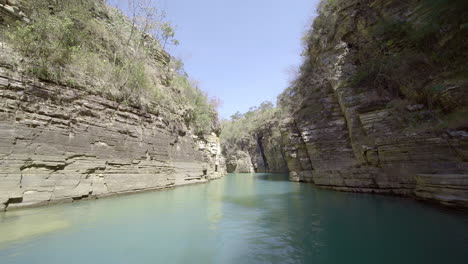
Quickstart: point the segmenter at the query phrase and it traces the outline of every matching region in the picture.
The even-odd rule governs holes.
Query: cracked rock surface
[[[462,112],[468,105],[468,87],[465,79],[447,72],[457,72],[466,62],[461,59],[467,51],[465,43],[457,41],[466,37],[467,31],[459,28],[456,23],[446,28],[446,33],[439,38],[438,31],[433,34],[435,44],[425,41],[426,45],[432,45],[439,59],[443,59],[449,49],[455,50],[459,56],[433,66],[429,73],[425,73],[423,67],[407,67],[403,73],[395,71],[411,64],[405,60],[413,56],[424,62],[430,61],[430,53],[425,53],[419,42],[410,42],[412,35],[397,35],[398,30],[387,25],[406,25],[414,30],[418,29],[418,13],[420,1],[384,1],[376,0],[362,1],[356,0],[322,1],[313,29],[308,37],[306,51],[307,56],[298,79],[290,92],[293,109],[291,117],[281,123],[282,138],[291,180],[312,183],[318,186],[343,191],[399,194],[468,208],[468,132],[466,126],[460,125],[438,129],[433,125],[435,112],[441,118]],[[370,74],[373,68],[362,68],[373,59],[381,72],[367,82],[359,82],[359,74]],[[397,94],[391,90],[391,83],[411,75],[411,82],[399,85]],[[382,84],[374,80],[382,80],[384,66],[386,72],[394,74]],[[385,65],[396,58],[398,63],[394,68]],[[435,83],[439,84],[440,91],[433,89]]]
[[[257,172],[289,172],[290,180],[312,183],[320,187],[344,191],[403,195],[468,208],[468,89],[466,61],[468,31],[463,25],[468,11],[451,5],[462,1],[439,1],[443,5],[435,7],[421,5],[438,1],[323,0],[320,5],[313,26],[305,37],[304,60],[297,77],[279,98],[278,103],[287,114],[251,133],[250,137],[239,139],[236,147],[243,152],[227,153],[229,172],[249,165]],[[432,9],[437,14],[445,7],[450,10],[436,30],[427,34],[428,39],[416,40],[416,36],[427,28],[420,26],[426,23],[432,26],[439,20],[433,16],[428,19],[420,13],[423,9],[428,15]],[[281,135],[276,137],[278,128]]]
[[[52,84],[26,81],[0,70],[0,211],[24,207],[35,206],[134,192],[159,189],[187,184],[204,182],[223,176],[225,172],[225,163],[221,154],[218,137],[214,135],[207,135],[202,138],[193,135],[180,120],[171,120],[162,113],[151,113],[107,99],[83,90]]]

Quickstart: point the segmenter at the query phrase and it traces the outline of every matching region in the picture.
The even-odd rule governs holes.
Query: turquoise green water
[[[208,184],[182,187],[169,190],[6,213],[0,215],[0,263],[61,263],[288,263],[468,263],[468,215],[397,197],[344,193],[318,189],[311,185],[287,182],[285,175],[257,174],[232,174]]]

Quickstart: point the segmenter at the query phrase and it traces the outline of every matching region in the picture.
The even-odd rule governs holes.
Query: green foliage
[[[468,128],[468,119],[465,117],[468,116],[468,108],[466,107],[459,108],[450,113],[446,113],[440,110],[423,108],[419,111],[408,111],[407,106],[412,104],[410,101],[401,99],[395,99],[387,104],[387,109],[390,109],[394,119],[394,122],[393,126],[403,129],[409,132],[427,131],[440,132],[449,129],[464,129]]]
[[[360,93],[364,102],[377,102],[381,105],[386,102],[401,102],[398,106],[389,106],[400,118],[408,116],[408,122],[420,127],[422,123],[429,123],[434,126],[433,120],[440,119],[433,113],[441,112],[440,116],[456,111],[447,123],[447,127],[459,127],[464,113],[466,126],[466,111],[458,113],[458,108],[454,110],[446,105],[441,92],[448,89],[443,80],[456,80],[465,79],[468,70],[466,62],[468,48],[467,35],[468,0],[422,0],[412,1],[362,0],[356,1],[322,0],[318,10],[319,15],[315,19],[310,30],[303,36],[304,48],[304,60],[296,77],[289,86],[278,98],[278,106],[284,111],[301,118],[304,113],[303,107],[316,108],[312,101],[303,99],[316,98],[313,94],[328,88],[330,82],[339,93],[353,87],[353,92]],[[405,108],[412,104],[421,104],[425,106],[425,110],[412,112]],[[337,55],[345,57],[344,68],[333,67]],[[336,47],[344,47],[343,42],[347,45],[347,52],[344,56]],[[334,76],[339,75],[342,82],[337,83]],[[337,10],[342,3],[348,7]],[[396,122],[405,127],[406,122]],[[354,72],[350,66],[356,66]]]
[[[87,22],[92,20],[92,15],[89,10],[95,5],[90,1],[62,1],[63,4],[54,6],[53,12],[46,1],[33,1],[29,0],[23,2],[27,9],[31,11],[29,15],[32,21],[31,23],[26,25],[21,22],[17,22],[7,34],[8,39],[12,46],[24,56],[30,59],[31,63],[28,71],[37,77],[43,79],[57,81],[64,79],[65,68],[70,65],[78,53],[91,52],[93,47],[90,33],[92,23]]]
[[[404,21],[385,19],[378,23],[373,29],[375,35],[380,38],[384,41],[393,40],[400,40],[408,36],[411,32],[411,26],[408,22]]]
[[[102,1],[84,0],[64,0],[56,4],[50,4],[46,1],[24,0],[22,4],[28,12],[32,22],[28,25],[18,22],[7,34],[9,41],[15,49],[30,60],[32,64],[29,71],[39,77],[54,81],[65,81],[69,78],[75,78],[78,72],[86,75],[88,79],[98,79],[102,82],[109,83],[115,89],[121,89],[123,85],[137,86],[141,89],[149,88],[148,77],[145,77],[144,65],[152,64],[150,53],[157,48],[158,43],[153,39],[148,38],[148,33],[166,35],[166,40],[173,38],[175,33],[168,22],[161,21],[162,17],[154,15],[150,12],[160,13],[153,9],[144,9],[146,17],[137,23],[134,17],[133,24],[119,11],[105,5]],[[104,74],[98,68],[104,68],[114,75]],[[97,60],[100,67],[93,67]],[[165,25],[162,29],[155,25]]]
[[[146,75],[144,65],[138,62],[128,62],[126,64],[116,67],[115,71],[116,71],[115,76],[121,76],[121,81],[124,81],[120,85],[120,89],[122,92],[122,94],[128,98],[142,90],[149,90],[150,86],[149,81]]]
[[[170,58],[164,51],[166,45],[177,45],[178,41],[174,39],[175,31],[173,27],[166,19],[166,14],[153,6],[151,0],[129,0],[130,18],[118,10],[106,5],[104,0],[77,0],[47,1],[23,0],[22,5],[31,23],[18,22],[10,27],[6,35],[9,45],[26,60],[21,64],[25,72],[37,78],[75,87],[79,86],[94,90],[125,104],[140,107],[154,106],[153,101],[175,113],[184,105],[189,109],[186,120],[188,125],[193,127],[197,134],[205,134],[211,132],[217,119],[215,102],[209,100],[207,95],[199,89],[194,82],[190,82],[184,70],[182,61]]]
[[[445,37],[446,31],[456,31],[463,28],[464,17],[468,16],[468,2],[464,0],[421,0],[409,20],[402,20],[398,17],[390,17],[384,19],[371,28],[372,34],[378,39],[380,43],[388,46],[392,46],[397,43],[402,47],[413,47],[423,52],[428,51],[432,51],[439,40]]]
[[[466,22],[466,18],[468,15],[468,1],[462,0],[422,0],[416,10],[413,20],[413,26],[410,37],[412,42],[424,49],[431,50],[438,39],[443,38],[448,30],[454,31],[462,28],[462,24]]]
[[[337,8],[338,6],[338,1],[336,0],[328,0],[326,4],[327,4],[328,8],[333,9]]]
[[[430,21],[439,23],[459,21],[457,22],[465,22],[463,15],[468,11],[468,2],[464,0],[421,0],[419,5],[416,11],[418,15],[425,19],[428,23]]]
[[[448,129],[467,129],[468,127],[468,119],[466,118],[468,115],[468,109],[466,106],[465,108],[457,110],[442,117],[440,122],[435,128],[435,129],[440,131]]]
[[[422,89],[428,74],[433,71],[434,66],[427,60],[424,54],[410,53],[403,53],[392,56],[381,56],[370,59],[360,66],[358,71],[350,80],[348,84],[352,87],[359,88],[366,90],[372,89],[382,96],[394,97],[399,97],[403,94],[416,100],[420,100],[423,95]]]
[[[172,86],[181,91],[178,101],[180,104],[184,104],[190,106],[191,110],[187,116],[186,121],[194,126],[195,133],[201,135],[208,133],[214,129],[214,121],[218,119],[216,109],[219,103],[215,100],[209,100],[207,94],[197,87],[199,86],[194,81],[190,81],[185,75],[175,76]]]
[[[30,71],[38,77],[45,79],[56,79],[61,78],[62,68],[70,62],[73,52],[78,48],[80,43],[86,36],[82,33],[83,28],[80,24],[73,22],[73,18],[82,17],[83,13],[75,14],[74,9],[67,12],[62,12],[57,15],[49,15],[41,4],[35,4],[35,11],[33,16],[34,22],[28,25],[24,25],[18,22],[11,32],[7,32],[7,36],[17,50],[34,60],[37,64]]]
[[[293,106],[297,104],[297,101],[295,101],[295,91],[291,85],[290,87],[286,88],[277,98],[277,105],[278,105],[277,109],[278,113],[280,116],[284,116],[293,112]]]
[[[419,102],[430,101],[433,93],[439,88],[435,87],[425,90],[423,88],[429,76],[435,76],[439,71],[460,70],[467,68],[465,63],[460,59],[466,46],[464,41],[466,34],[460,26],[468,14],[468,2],[461,0],[420,0],[410,18],[388,17],[370,28],[371,35],[375,40],[374,44],[369,44],[367,48],[359,50],[359,58],[360,64],[356,73],[349,81],[350,86],[365,89],[371,88],[380,92],[386,91],[395,97],[404,96]]]
[[[243,138],[253,134],[262,127],[273,121],[280,119],[280,112],[282,112],[269,101],[265,101],[258,107],[251,107],[249,111],[243,114],[238,112],[232,116],[230,121],[223,121],[222,126],[221,139],[222,143],[226,146],[237,146],[236,142]]]
[[[166,46],[169,40],[174,46],[175,44],[175,46],[179,45],[179,41],[175,39],[174,40],[175,32],[171,25],[167,22],[165,23],[163,23],[161,27],[162,35],[163,48],[166,47]]]

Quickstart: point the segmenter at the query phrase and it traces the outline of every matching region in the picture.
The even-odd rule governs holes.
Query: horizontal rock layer
[[[383,1],[373,0],[365,1],[354,0],[350,1],[321,1],[320,14],[308,39],[307,56],[299,77],[289,92],[294,103],[292,117],[281,123],[282,138],[291,180],[295,181],[310,182],[322,187],[345,191],[387,193],[407,195],[468,208],[467,182],[468,178],[468,131],[462,124],[450,129],[431,127],[436,111],[427,106],[431,103],[443,110],[442,117],[467,107],[468,86],[464,80],[455,80],[447,71],[460,70],[452,65],[434,66],[430,71],[433,76],[428,76],[423,67],[410,69],[406,72],[400,73],[391,68],[385,68],[389,62],[398,59],[400,63],[393,68],[404,67],[408,57],[417,56],[423,61],[431,61],[431,55],[424,54],[424,49],[409,43],[414,39],[405,36],[402,28],[394,25],[410,25],[417,29],[417,24],[413,24],[419,1]],[[466,52],[466,45],[456,41],[467,33],[457,26],[446,26],[444,37],[434,45],[443,51],[443,45],[457,45],[460,53]],[[410,74],[416,76],[407,87],[401,84],[397,93],[392,90],[388,81],[400,82],[386,78],[387,83],[379,83],[385,70],[402,78]],[[380,67],[380,72],[367,83],[356,81],[356,76],[362,75],[362,80],[375,69],[366,67],[363,72],[358,72],[368,60],[377,61],[374,67]],[[442,84],[439,92],[430,85],[435,80]],[[396,40],[384,42],[387,35],[397,36]],[[405,119],[418,117],[416,124],[411,124]],[[407,104],[402,108],[392,106],[396,102]],[[409,104],[411,100],[419,102],[426,100],[426,104]],[[450,63],[457,65],[464,65],[454,59]]]
[[[255,173],[288,173],[289,171],[286,163],[284,146],[281,142],[281,135],[278,126],[278,122],[268,122],[256,130],[252,131],[250,135],[237,141],[235,146],[225,146],[223,151],[227,158],[227,168],[228,172]]]
[[[225,164],[220,151],[219,140],[214,134],[200,138],[192,135],[179,118],[168,119],[169,114],[146,112],[140,109],[122,104],[83,90],[46,83],[31,82],[17,77],[12,77],[3,70],[0,74],[0,210],[62,202],[171,187],[186,184],[203,182],[220,177],[225,173]],[[170,116],[177,116],[177,112]]]

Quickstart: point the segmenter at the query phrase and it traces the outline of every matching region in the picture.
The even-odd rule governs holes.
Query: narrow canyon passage
[[[49,264],[145,264],[164,263],[226,264],[288,263],[321,264],[373,264],[468,263],[468,11],[468,0],[267,0],[261,1],[169,0],[0,0],[0,264],[44,263]]]
[[[186,186],[168,190],[40,208],[0,213],[0,263],[248,263],[465,263],[468,256],[466,250],[468,243],[468,215],[404,198],[363,194],[345,193],[319,189],[311,185],[287,181],[287,175],[277,174],[230,174],[223,178],[206,184]]]

